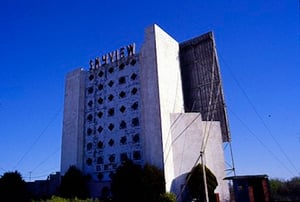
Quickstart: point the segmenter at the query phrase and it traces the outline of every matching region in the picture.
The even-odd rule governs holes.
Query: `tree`
[[[176,202],[176,195],[172,193],[168,192],[165,193],[160,196],[159,202]]]
[[[131,202],[129,201],[136,202],[141,201],[142,195],[142,178],[143,174],[141,166],[135,164],[131,161],[126,161],[126,162],[121,165],[121,166],[117,168],[115,175],[113,177],[111,185],[111,189],[113,198],[114,201],[119,202]]]
[[[71,166],[62,178],[61,184],[59,189],[60,191],[60,195],[65,198],[73,198],[77,197],[83,199],[87,198],[89,195],[87,184],[87,179],[82,173],[79,169],[74,166]]]
[[[298,177],[296,177],[286,181],[277,179],[272,179],[269,181],[271,192],[272,199],[275,201],[300,201],[300,191],[299,193],[300,187],[300,178]]]
[[[165,193],[165,182],[163,173],[161,170],[154,166],[146,164],[143,169],[143,179],[144,197],[144,201],[147,202],[154,202],[158,201],[161,195],[161,194]]]
[[[24,202],[29,201],[29,197],[27,192],[26,189],[26,184],[21,175],[19,172],[15,171],[16,172],[6,172],[0,179],[0,200],[6,201],[17,202],[21,201]]]
[[[193,168],[191,172],[187,175],[187,185],[190,196],[196,201],[205,201],[205,189],[203,175],[203,171],[202,164],[199,164]],[[213,173],[205,166],[206,177],[208,192],[209,200],[210,202],[214,202],[215,198],[214,191],[218,184],[217,180]]]
[[[127,161],[121,165],[116,171],[115,175],[113,177],[111,185],[112,194],[114,201],[119,202],[138,202],[142,201],[147,202],[154,202],[159,201],[160,195],[165,192],[164,184],[165,184],[163,173],[159,169],[154,166],[146,165],[143,167],[135,164],[131,161]]]

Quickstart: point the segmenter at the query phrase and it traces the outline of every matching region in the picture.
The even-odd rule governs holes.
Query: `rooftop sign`
[[[108,53],[103,55],[100,57],[96,57],[96,58],[92,60],[91,59],[89,64],[90,66],[90,70],[94,70],[99,68],[102,66],[124,59],[134,55],[135,53],[135,43],[132,43],[132,44],[122,47],[121,48]]]

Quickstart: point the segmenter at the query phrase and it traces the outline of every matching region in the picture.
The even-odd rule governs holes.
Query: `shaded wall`
[[[180,43],[180,58],[182,81],[185,111],[186,112],[200,112],[204,121],[221,121],[222,137],[223,142],[230,141],[227,116],[225,106],[219,66],[213,33],[208,33],[187,41]]]

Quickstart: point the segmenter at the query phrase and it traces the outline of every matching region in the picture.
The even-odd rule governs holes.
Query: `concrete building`
[[[202,152],[205,164],[216,176],[219,184],[216,191],[220,197],[221,201],[229,201],[229,191],[227,183],[223,180],[225,173],[223,143],[230,140],[219,69],[213,35],[209,33],[183,43],[179,43],[156,25],[152,25],[145,30],[145,39],[138,53],[136,52],[134,44],[130,44],[91,60],[89,70],[79,69],[70,72],[66,78],[65,101],[63,125],[61,169],[62,176],[71,165],[75,165],[85,173],[92,176],[95,195],[100,194],[102,188],[109,185],[111,177],[118,166],[126,159],[130,159],[137,164],[142,165],[146,163],[157,166],[164,171],[166,183],[166,190],[176,193],[180,202],[180,195],[185,183],[185,176],[199,160]]]

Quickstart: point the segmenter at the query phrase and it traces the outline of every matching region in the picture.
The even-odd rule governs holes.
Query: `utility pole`
[[[32,171],[29,171],[29,182],[31,182],[31,177]]]
[[[205,190],[205,194],[206,202],[209,202],[208,192],[207,183],[206,175],[206,171],[205,167],[206,169],[204,158],[204,151],[202,151],[200,152],[201,160],[202,167],[203,173],[203,178]]]

